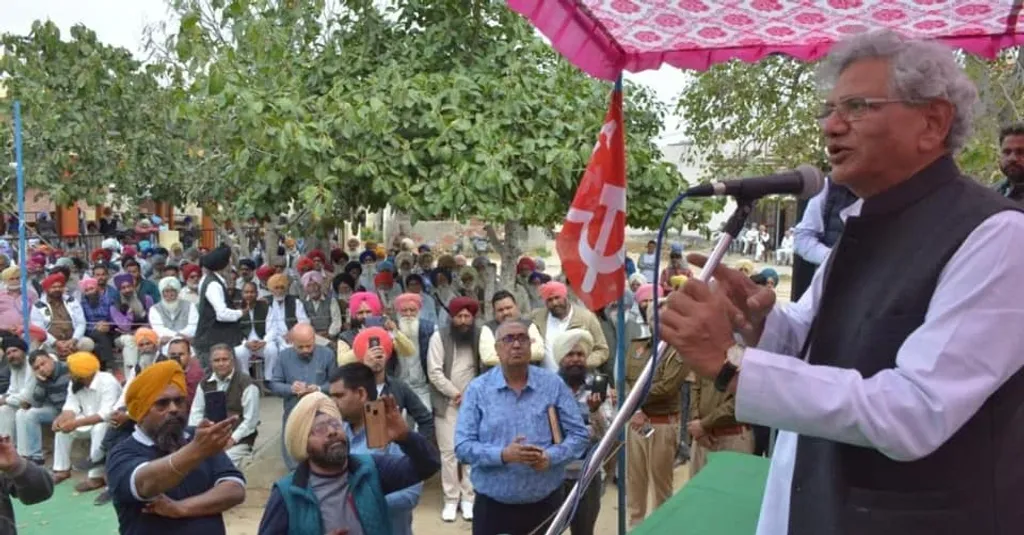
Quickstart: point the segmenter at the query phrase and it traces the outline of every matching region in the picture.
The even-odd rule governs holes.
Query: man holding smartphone
[[[255,443],[259,421],[260,392],[257,384],[246,373],[237,373],[233,348],[227,344],[216,344],[210,348],[210,363],[213,371],[200,383],[202,392],[194,398],[188,420],[189,427],[197,427],[205,418],[216,423],[230,416],[237,416],[238,420],[232,432],[225,451],[228,457],[236,467],[240,467],[242,461],[250,454]]]
[[[593,347],[593,339],[588,331],[581,329],[571,329],[557,335],[553,343],[553,357],[559,366],[561,377],[569,387],[578,402],[583,420],[589,432],[590,444],[585,453],[567,465],[563,487],[566,497],[581,477],[584,460],[605,433],[609,423],[614,418],[614,410],[610,401],[608,386],[608,376],[594,373],[587,369],[587,359]],[[599,514],[604,478],[603,473],[591,481],[586,489],[569,526],[572,535],[592,535]]]

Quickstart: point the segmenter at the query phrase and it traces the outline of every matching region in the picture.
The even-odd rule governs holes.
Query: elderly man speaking
[[[719,390],[735,392],[736,419],[779,429],[759,520],[760,535],[942,535],[946,534],[1009,535],[1024,533],[1024,465],[1019,458],[1024,446],[1024,288],[1019,281],[1024,268],[1024,216],[1019,205],[961,174],[954,156],[967,142],[978,93],[955,53],[934,41],[917,41],[886,31],[858,35],[834,47],[822,66],[824,99],[818,116],[827,144],[833,182],[849,187],[861,200],[847,208],[844,233],[798,303],[776,305],[774,292],[723,266],[715,270],[715,288],[693,279],[671,296],[661,319],[661,335],[700,376],[713,380]],[[743,333],[743,343],[736,343],[734,329]]]
[[[226,533],[222,513],[245,500],[245,479],[224,452],[239,417],[231,416],[218,423],[202,420],[193,436],[185,430],[188,411],[184,371],[176,361],[168,360],[150,366],[137,375],[128,388],[126,400],[129,415],[137,424],[132,437],[118,443],[108,455],[107,469],[110,488],[122,535],[199,534],[221,535]]]

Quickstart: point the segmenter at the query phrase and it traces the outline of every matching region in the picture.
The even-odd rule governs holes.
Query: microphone
[[[695,186],[686,191],[686,195],[690,197],[701,197],[726,195],[746,199],[755,199],[774,194],[794,194],[803,200],[812,197],[822,190],[824,183],[824,175],[818,168],[804,164],[795,169],[771,175],[706,183]]]

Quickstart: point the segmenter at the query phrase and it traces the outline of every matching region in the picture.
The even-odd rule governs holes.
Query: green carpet
[[[47,501],[31,506],[22,505],[19,500],[13,499],[18,535],[52,535],[57,533],[79,535],[116,535],[118,531],[118,524],[112,504],[96,507],[93,502],[99,491],[79,495],[73,490],[78,479],[73,479],[56,486],[52,497]]]
[[[770,460],[764,458],[730,452],[712,453],[707,466],[636,529],[630,535],[661,535],[667,533],[686,535],[751,535],[755,533]]]

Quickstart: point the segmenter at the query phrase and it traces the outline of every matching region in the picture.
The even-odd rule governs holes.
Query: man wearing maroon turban
[[[481,370],[481,361],[479,351],[479,330],[475,324],[479,303],[475,298],[459,297],[452,300],[449,305],[451,320],[450,326],[434,333],[430,339],[428,350],[428,377],[435,390],[432,397],[432,403],[435,415],[435,430],[442,463],[442,484],[444,496],[444,506],[442,510],[442,521],[453,522],[460,507],[464,520],[472,520],[474,494],[467,467],[460,467],[455,455],[454,437],[459,405],[464,391]]]
[[[86,327],[85,315],[81,306],[73,297],[66,295],[65,288],[66,279],[62,273],[55,272],[45,278],[41,283],[44,294],[33,305],[30,316],[31,323],[48,331],[46,343],[61,357],[66,357],[77,349],[80,341],[84,338]],[[92,350],[91,346],[85,349]]]

